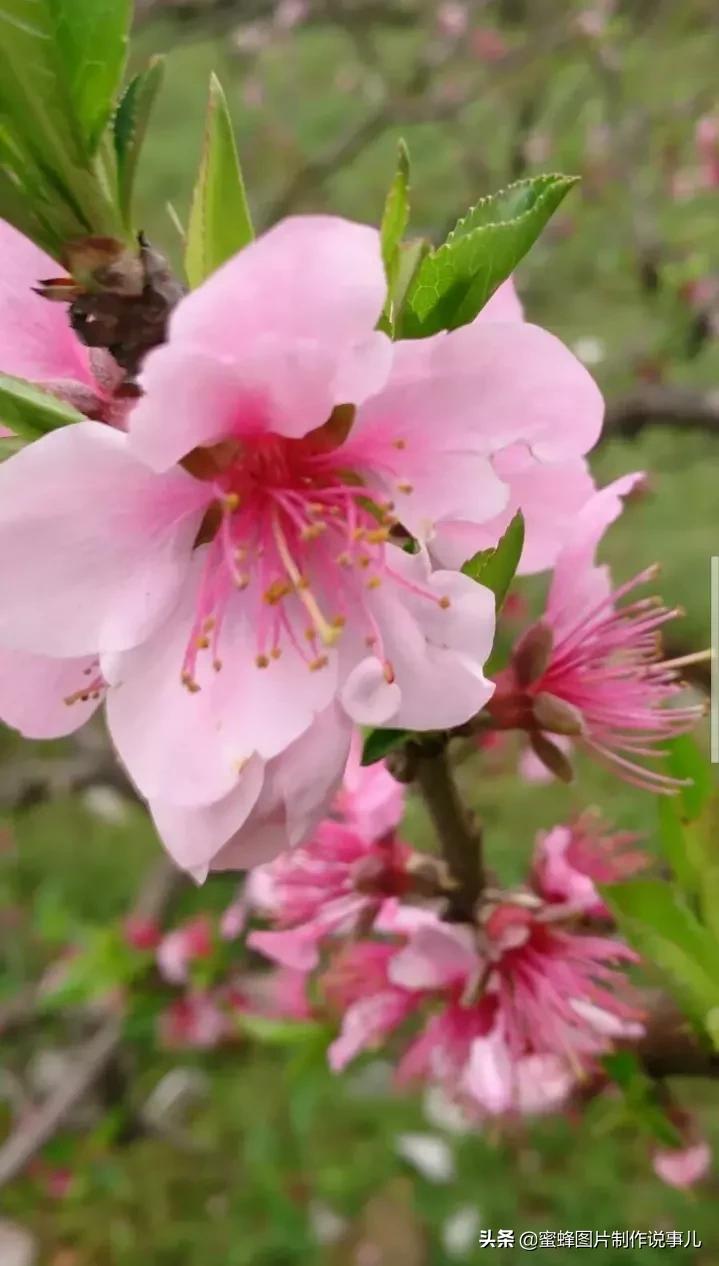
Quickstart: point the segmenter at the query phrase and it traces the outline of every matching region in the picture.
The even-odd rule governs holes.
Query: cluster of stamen
[[[387,578],[445,609],[450,600],[411,582],[392,568],[390,536],[398,523],[393,502],[372,500],[359,477],[339,467],[337,449],[327,451],[307,441],[262,434],[252,441],[222,446],[221,462],[211,468],[215,501],[197,543],[207,543],[195,621],[182,666],[182,682],[192,692],[198,690],[198,655],[209,652],[214,670],[221,670],[220,637],[226,613],[234,595],[246,589],[256,640],[255,666],[265,670],[288,648],[301,657],[311,672],[321,671],[329,662],[328,652],[339,640],[350,613],[363,625],[364,642],[382,661],[386,680],[394,681],[394,670],[384,651],[382,635],[368,598]],[[412,487],[401,481],[406,492]]]

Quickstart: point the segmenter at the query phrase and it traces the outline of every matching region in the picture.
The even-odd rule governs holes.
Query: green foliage
[[[113,133],[117,164],[118,186],[120,205],[125,222],[131,226],[131,213],[135,179],[140,153],[153,107],[164,77],[165,63],[163,57],[154,57],[148,66],[131,80],[119,103],[114,119]]]
[[[115,235],[121,228],[116,200],[114,163],[109,148],[101,143],[124,67],[131,10],[130,0],[0,0],[0,162],[4,175],[0,185],[0,212],[58,258],[65,241],[88,233]]]
[[[404,140],[399,140],[396,172],[386,198],[380,228],[380,235],[382,255],[388,286],[388,293],[385,313],[390,329],[396,325],[396,294],[401,262],[400,246],[409,221],[410,210],[409,197],[410,163],[408,149]]]
[[[512,519],[496,547],[479,551],[463,564],[462,572],[491,590],[495,596],[496,613],[500,611],[515,575],[521,556],[524,542],[525,528],[523,515],[519,510]]]
[[[668,977],[673,991],[678,994],[687,1010],[701,1027],[705,1025],[706,1017],[719,1007],[719,944],[708,929],[703,925],[680,893],[669,884],[659,880],[642,879],[604,887],[602,891],[606,900],[629,939],[649,965],[655,965]]]
[[[411,732],[406,730],[386,728],[373,728],[368,731],[364,741],[361,762],[362,766],[369,766],[383,759],[392,751],[402,746],[411,736]]]
[[[212,74],[211,79],[204,147],[199,172],[195,186],[187,231],[185,258],[185,269],[190,286],[196,287],[218,267],[252,240],[253,228],[226,98],[218,79]]]
[[[22,440],[33,440],[57,428],[84,420],[83,415],[70,405],[36,386],[5,374],[0,374],[0,423],[10,429]]]
[[[604,1057],[602,1063],[610,1078],[621,1090],[628,1123],[642,1131],[657,1143],[669,1148],[681,1146],[681,1135],[670,1120],[662,1104],[657,1084],[644,1071],[636,1054],[628,1049],[616,1051]]]
[[[471,322],[481,310],[502,281],[508,278],[535,241],[567,193],[576,183],[576,178],[559,175],[544,175],[520,181],[495,194],[480,200],[454,228],[442,246],[427,256],[412,282],[402,320],[403,337],[424,337],[445,329],[453,329]]]

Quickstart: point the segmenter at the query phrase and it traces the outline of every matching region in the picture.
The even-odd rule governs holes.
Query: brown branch
[[[636,1049],[646,1071],[651,1077],[659,1079],[672,1076],[696,1076],[714,1078],[719,1077],[719,1054],[700,1041],[683,1014],[669,998],[658,993],[652,996],[645,1036]]]
[[[605,441],[615,436],[634,437],[649,425],[670,425],[686,430],[698,430],[719,436],[719,391],[703,391],[681,386],[654,384],[645,384],[634,389],[608,405],[602,440]]]
[[[27,1118],[22,1121],[0,1148],[0,1187],[10,1182],[20,1174],[32,1158],[58,1131],[72,1112],[107,1068],[120,1044],[122,1036],[122,1016],[113,1013],[107,1017],[88,1041],[76,1051],[71,1073]],[[150,871],[140,891],[133,913],[139,917],[157,919],[161,917],[185,877],[167,860],[163,858]]]
[[[450,916],[460,920],[472,920],[476,903],[485,884],[481,832],[474,824],[460,797],[449,761],[447,750],[444,746],[438,752],[419,754],[416,761],[415,776],[438,837],[441,851],[456,886],[450,899]]]

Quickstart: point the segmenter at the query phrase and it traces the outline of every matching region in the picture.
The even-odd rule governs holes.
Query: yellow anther
[[[367,531],[366,538],[369,543],[376,544],[385,543],[389,538],[389,531],[387,527],[383,527]]]
[[[352,564],[352,560],[351,556],[348,551],[344,551],[338,555],[336,560],[339,565],[345,567],[350,567]]]
[[[240,506],[240,496],[235,492],[231,492],[224,495],[222,499],[223,508],[229,512],[235,511]]]
[[[258,668],[263,669],[268,667],[270,662],[269,658],[266,655],[263,654],[256,656],[255,663]]]
[[[339,636],[339,630],[331,626],[324,616],[310,588],[308,579],[300,573],[291,553],[276,514],[273,519],[273,533],[279,555],[300,599],[311,618],[321,640],[327,646],[332,646]]]
[[[346,616],[339,614],[332,618],[331,622],[332,626],[338,629],[344,628],[346,624]]]
[[[204,620],[203,624],[204,632],[209,633],[214,629],[216,625],[216,620],[214,616],[209,616]]]
[[[303,527],[300,532],[300,538],[305,541],[313,540],[320,536],[326,529],[327,525],[323,522],[314,522]]]
[[[276,646],[271,649],[271,658],[275,660],[279,659],[281,655],[281,648]]]
[[[316,658],[309,663],[309,669],[314,672],[318,671],[327,666],[328,662],[328,658],[325,654]]]
[[[311,642],[315,640],[317,635],[317,631],[313,626],[309,626],[304,630],[304,635],[307,640]]]
[[[414,488],[412,484],[408,481],[404,480],[396,484],[398,491],[404,494],[410,494],[413,492]]]
[[[263,595],[264,601],[271,605],[275,605],[291,592],[291,587],[287,581],[283,579],[277,579],[271,583]]]
[[[208,649],[210,644],[208,639],[204,636],[200,636],[196,641],[196,646],[198,650],[203,650]]]
[[[393,684],[395,680],[395,675],[393,667],[389,660],[384,662],[383,669],[383,674],[385,679],[388,684]]]
[[[370,556],[366,555],[359,555],[358,560],[359,566],[362,568],[366,568],[370,565],[372,560]]]
[[[376,576],[370,578],[367,582],[366,587],[371,590],[378,589],[381,585],[382,582],[380,577]]]
[[[448,609],[451,605],[451,601],[449,597],[444,594],[439,600],[438,605],[443,609]]]
[[[393,441],[392,440],[393,447],[399,450],[404,450],[407,445],[406,439],[399,438]]]

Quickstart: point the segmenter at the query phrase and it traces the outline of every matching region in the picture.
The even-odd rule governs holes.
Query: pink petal
[[[477,975],[480,967],[480,961],[472,942],[468,929],[438,921],[434,924],[428,924],[419,928],[404,949],[399,950],[390,961],[388,971],[389,978],[393,984],[409,990],[420,990],[441,988],[466,981]]]
[[[461,428],[467,437],[467,448],[490,455],[518,442],[529,445],[538,461],[557,462],[586,453],[600,435],[604,405],[597,385],[579,361],[555,336],[529,323],[496,323],[479,318],[472,324],[442,336],[416,341],[412,348],[396,344],[394,367],[386,390],[391,393],[397,383],[406,386],[421,380],[428,386],[424,417],[433,412],[435,430]]]
[[[320,937],[314,934],[314,929],[302,928],[277,931],[256,931],[247,938],[248,947],[262,954],[274,962],[282,966],[305,972],[313,970],[318,965],[319,959],[318,941]]]
[[[53,659],[17,651],[0,650],[0,717],[4,723],[20,731],[28,739],[51,739],[69,734],[84,724],[99,706],[100,698],[90,698],[84,702],[79,699],[68,706],[65,700],[88,687],[97,676],[97,661],[91,658],[75,659]]]
[[[514,1068],[506,1043],[495,1029],[488,1036],[475,1039],[472,1043],[469,1060],[463,1078],[464,1088],[485,1111],[492,1114],[501,1114],[508,1111],[513,1105]]]
[[[150,802],[150,809],[161,840],[178,866],[188,871],[200,882],[204,880],[216,855],[226,840],[236,834],[247,819],[258,800],[264,780],[264,766],[258,758],[253,758],[238,777],[236,786],[230,794],[212,804],[194,807],[159,801]]]
[[[517,294],[512,277],[510,277],[500,285],[481,311],[477,319],[481,322],[505,322],[522,321],[524,317],[523,306]]]
[[[385,298],[386,286],[377,230],[332,216],[297,216],[282,221],[234,257],[176,307],[170,323],[170,341],[190,344],[213,355],[228,355],[237,360],[266,333],[312,339],[327,347],[343,347],[364,340],[376,326]]]
[[[574,528],[576,515],[594,492],[594,484],[583,457],[566,462],[546,464],[537,462],[523,446],[516,445],[497,454],[493,461],[494,470],[509,490],[507,504],[499,514],[479,526],[465,521],[439,524],[431,543],[432,554],[445,566],[458,567],[479,550],[495,546],[517,510],[521,509],[525,522],[525,542],[519,569],[519,574],[531,574],[551,567]]]
[[[177,597],[205,505],[208,491],[181,469],[158,477],[128,454],[125,434],[99,423],[84,422],[58,430],[28,446],[0,466],[0,588],[4,597],[0,614],[0,639],[6,644],[37,653],[70,656],[126,647],[138,643],[158,624]]]
[[[563,1105],[576,1085],[576,1078],[568,1062],[559,1056],[551,1054],[535,1054],[521,1057],[517,1062],[515,1070],[515,1086],[516,1106],[522,1114],[532,1115],[555,1111]]]
[[[10,225],[0,219],[0,372],[38,382],[67,379],[74,380],[96,389],[96,384],[90,366],[90,353],[71,328],[66,305],[49,301],[34,293],[34,289],[41,281],[55,277],[62,271],[57,263]]]
[[[166,469],[194,448],[211,445],[223,439],[256,436],[267,431],[297,438],[325,423],[335,405],[348,398],[334,388],[338,368],[333,350],[318,342],[269,336],[257,340],[246,349],[240,348],[234,358],[186,348],[177,342],[158,348],[145,360],[140,381],[145,393],[131,414],[130,437],[131,450],[157,470]],[[167,426],[168,416],[172,416],[172,427]]]
[[[595,552],[604,533],[623,511],[623,499],[645,478],[640,471],[619,478],[595,493],[576,515],[571,536],[556,560],[547,603],[547,613],[556,632],[560,632],[567,622],[574,622],[576,613],[594,606],[611,593],[611,581],[606,568],[594,566]]]
[[[659,1149],[655,1151],[652,1160],[654,1170],[665,1183],[677,1189],[687,1189],[703,1179],[711,1169],[712,1157],[711,1146],[706,1142],[702,1141],[680,1149]]]
[[[382,656],[393,667],[394,683],[383,686],[380,661],[376,656],[367,657],[349,676],[342,690],[342,704],[356,723],[388,725],[412,729],[448,728],[463,723],[483,707],[493,692],[494,684],[485,678],[482,669],[492,643],[494,628],[494,595],[468,578],[452,573],[429,573],[426,555],[410,555],[398,550],[391,567],[407,584],[383,585],[367,599],[382,635]],[[412,585],[422,585],[437,601],[412,591]],[[440,598],[449,598],[448,606],[440,606]]]

